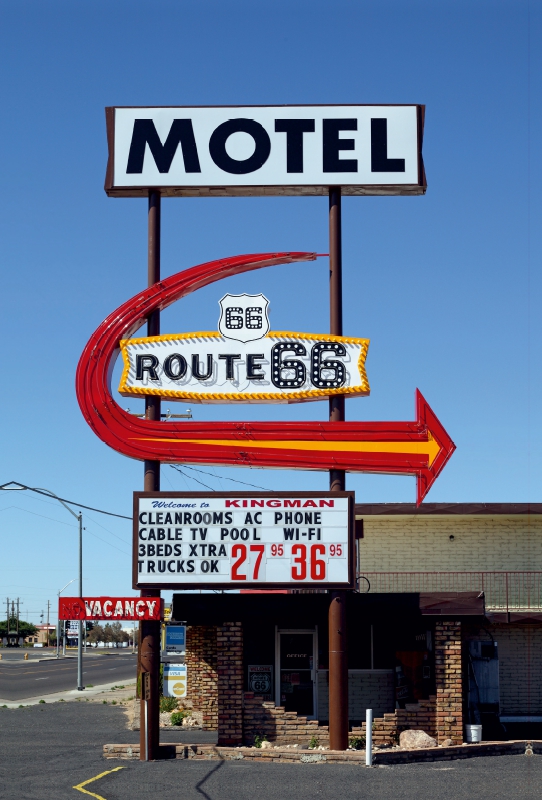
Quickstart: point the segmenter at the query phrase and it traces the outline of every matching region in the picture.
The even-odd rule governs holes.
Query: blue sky
[[[412,420],[415,388],[420,388],[458,447],[428,496],[428,501],[540,502],[542,424],[539,399],[541,384],[540,175],[541,6],[526,0],[322,2],[177,2],[29,2],[1,3],[2,191],[1,197],[3,378],[1,483],[13,480],[121,514],[130,514],[132,491],[142,488],[142,465],[110,451],[83,422],[74,393],[75,368],[85,342],[105,316],[146,285],[146,201],[107,198],[103,190],[107,154],[104,112],[105,105],[168,105],[322,103],[426,103],[424,155],[428,184],[425,198],[346,198],[343,204],[344,334],[371,338],[367,367],[372,396],[347,402],[348,419]],[[162,274],[168,275],[195,264],[228,255],[273,250],[327,251],[327,198],[321,198],[166,199],[163,204]],[[0,494],[1,596],[21,597],[26,615],[33,621],[77,570],[76,522],[59,504],[21,492]],[[226,292],[262,292],[272,300],[272,328],[322,332],[328,327],[327,261],[265,270],[216,284],[171,307],[163,316],[164,333],[215,328],[220,297]],[[85,594],[129,594],[131,534],[129,521],[85,514]],[[326,474],[216,469],[216,477],[192,474],[216,489],[239,488],[228,476],[268,489],[325,489]],[[297,406],[245,408],[191,406],[196,419],[326,419],[325,402]],[[359,502],[414,501],[414,479],[360,475],[346,480]],[[190,479],[164,466],[162,489],[203,489]],[[142,401],[121,402],[135,411]]]

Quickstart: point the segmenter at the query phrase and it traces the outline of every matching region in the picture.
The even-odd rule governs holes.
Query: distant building
[[[37,633],[32,636],[29,636],[24,639],[24,642],[28,644],[41,644],[46,645],[48,639],[47,635],[47,631],[49,631],[49,641],[56,633],[56,626],[49,624],[42,624],[36,625]]]

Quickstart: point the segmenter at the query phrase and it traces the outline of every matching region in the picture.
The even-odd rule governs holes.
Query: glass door
[[[315,631],[278,631],[277,676],[277,690],[278,698],[277,705],[284,706],[286,711],[292,711],[304,716],[311,717],[316,717],[315,688],[315,668],[316,636]]]

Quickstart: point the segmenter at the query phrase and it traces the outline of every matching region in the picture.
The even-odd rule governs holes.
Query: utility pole
[[[47,649],[49,646],[49,628],[50,608],[50,602],[48,599],[47,604],[48,602],[47,609],[47,620],[46,639],[46,643]]]
[[[158,757],[159,747],[159,681],[160,659],[160,622],[144,621],[140,623],[138,673],[141,677],[140,730],[140,760],[154,760]],[[160,281],[161,198],[159,191],[149,191],[148,208],[148,286],[151,287]],[[144,491],[160,491],[160,461],[144,460]],[[145,419],[161,421],[161,398],[152,396],[145,399]],[[147,336],[156,336],[160,334],[160,311],[156,310],[147,319]],[[153,590],[141,590],[141,596],[159,596],[160,592]]]
[[[346,591],[332,591],[328,616],[329,634],[329,726],[330,750],[346,750],[348,746],[349,721],[348,716],[348,672],[346,642]],[[342,273],[342,233],[341,210],[341,187],[329,187],[329,248],[330,270],[330,333],[341,336],[343,332]],[[343,422],[345,418],[345,396],[332,396],[329,402],[329,419],[333,422]],[[345,470],[331,469],[329,473],[330,489],[332,491],[345,491]]]

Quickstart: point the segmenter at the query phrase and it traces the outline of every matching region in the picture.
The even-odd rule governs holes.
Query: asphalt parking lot
[[[148,763],[106,760],[102,756],[102,744],[138,742],[138,733],[127,730],[125,713],[118,707],[78,703],[55,703],[18,709],[0,709],[0,794],[7,800],[51,800],[86,796],[76,786],[105,800],[142,800],[152,794],[163,800],[228,800],[291,800],[312,800],[316,797],[326,800],[387,800],[500,800],[540,798],[542,782],[542,756],[502,756],[458,761],[368,768],[359,765],[302,764],[275,764],[182,760]],[[162,731],[162,741],[190,741],[190,731]]]

